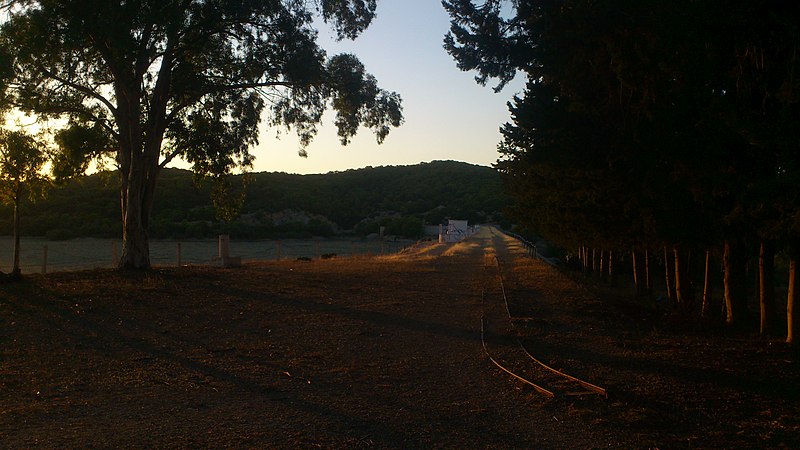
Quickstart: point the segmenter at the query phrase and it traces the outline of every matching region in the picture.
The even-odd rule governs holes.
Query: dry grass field
[[[748,336],[679,332],[645,311],[598,299],[550,266],[523,256],[514,242],[486,228],[471,240],[451,246],[425,243],[393,256],[245,264],[240,270],[205,267],[167,268],[132,274],[101,270],[29,276],[24,282],[0,286],[0,446],[8,448],[96,447],[403,448],[800,448],[799,355],[781,344]],[[524,318],[513,328],[489,322],[487,349],[524,373],[525,359],[515,359],[509,332],[519,337],[541,360],[609,389],[608,399],[593,395],[547,398],[496,368],[485,355],[481,338],[481,318],[487,309],[498,310],[483,294],[496,275],[493,254],[502,262],[511,313]]]

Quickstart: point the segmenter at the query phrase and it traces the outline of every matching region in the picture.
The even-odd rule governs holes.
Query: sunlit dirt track
[[[693,425],[649,397],[637,396],[635,379],[629,387],[614,378],[624,358],[617,338],[606,334],[601,306],[550,267],[525,257],[511,242],[493,240],[491,229],[485,228],[475,237],[456,245],[425,244],[392,257],[249,263],[240,269],[188,268],[158,270],[150,274],[123,275],[110,271],[53,274],[21,284],[4,286],[0,298],[0,343],[0,447],[249,447],[268,448],[367,447],[390,448],[636,448],[683,443],[694,433]],[[550,400],[496,368],[485,355],[481,341],[482,292],[486,281],[486,254],[499,254],[507,269],[513,309],[532,319],[519,328],[525,344],[598,383],[609,381],[624,397]],[[641,424],[651,416],[663,418],[665,425]]]
[[[522,331],[513,323],[523,321],[536,320],[536,317],[522,317],[512,312],[507,292],[507,277],[513,276],[513,271],[509,271],[507,266],[513,266],[514,258],[519,258],[519,242],[494,230],[490,230],[493,245],[485,247],[487,252],[484,261],[484,280],[482,298],[481,336],[486,355],[497,367],[513,378],[532,388],[546,397],[600,395],[607,399],[607,389],[576,377],[545,363],[531,352],[520,340]],[[518,302],[530,302],[530,298],[514,299]],[[507,247],[515,247],[516,252],[510,251]]]

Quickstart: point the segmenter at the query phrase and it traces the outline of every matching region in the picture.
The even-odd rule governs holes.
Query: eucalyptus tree
[[[18,107],[42,115],[67,120],[68,135],[87,139],[65,139],[62,147],[72,168],[82,168],[81,158],[109,155],[120,170],[123,249],[120,268],[148,268],[150,264],[147,232],[159,170],[179,156],[190,163],[197,174],[215,178],[252,165],[251,149],[258,142],[260,120],[266,115],[269,125],[295,128],[304,149],[313,137],[327,107],[336,111],[335,123],[342,144],[346,144],[362,125],[372,129],[379,143],[403,120],[400,96],[382,89],[353,54],[328,55],[319,45],[313,22],[316,15],[332,26],[339,39],[354,39],[368,26],[375,15],[376,0],[125,0],[19,0],[6,2],[8,17],[0,33],[1,44],[13,54],[16,76],[10,87]]]
[[[13,244],[12,259],[13,257],[11,277],[19,277],[21,273],[20,262],[20,211],[23,201],[27,198],[33,201],[42,196],[50,181],[43,173],[43,167],[48,158],[48,150],[45,143],[33,136],[21,131],[0,130],[0,201],[13,207],[12,236]]]

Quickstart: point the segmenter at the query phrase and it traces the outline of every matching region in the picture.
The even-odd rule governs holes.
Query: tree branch
[[[167,115],[166,123],[171,123],[181,111],[197,102],[205,96],[210,94],[235,90],[246,89],[255,89],[265,87],[293,87],[297,84],[285,81],[279,81],[277,82],[266,82],[244,83],[240,83],[221,86],[216,86],[215,88],[204,91],[194,95],[180,103],[177,104]]]
[[[116,114],[116,107],[107,99],[103,96],[89,88],[61,77],[46,69],[42,68],[42,73],[55,80],[69,87],[87,95],[88,96],[97,100],[106,106],[112,114]]]
[[[149,24],[142,33],[140,45],[136,63],[135,76],[136,80],[142,78],[153,60],[150,57],[154,52],[150,49],[149,44],[150,38],[152,34],[154,26],[153,24]]]
[[[181,151],[176,149],[166,155],[165,155],[164,159],[159,165],[160,168],[163,168],[169,163],[176,157],[180,155]]]

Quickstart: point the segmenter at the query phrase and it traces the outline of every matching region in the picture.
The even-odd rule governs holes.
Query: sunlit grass
[[[495,262],[496,255],[496,251],[494,247],[486,247],[484,253],[483,263],[484,267],[494,266]]]
[[[442,253],[442,256],[454,256],[460,254],[465,254],[470,252],[480,247],[479,243],[472,241],[463,241],[451,245],[449,248]]]
[[[420,242],[412,246],[406,248],[395,254],[378,256],[381,261],[395,261],[418,260],[428,260],[436,258],[444,248],[444,244],[440,244],[437,242],[427,241],[425,242]]]

